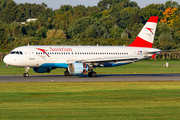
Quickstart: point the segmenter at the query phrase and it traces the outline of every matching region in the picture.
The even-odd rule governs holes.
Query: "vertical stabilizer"
[[[152,48],[155,34],[157,24],[158,20],[158,16],[153,16],[149,18],[149,19],[141,31],[136,38],[133,43],[128,46],[130,47],[143,47]]]

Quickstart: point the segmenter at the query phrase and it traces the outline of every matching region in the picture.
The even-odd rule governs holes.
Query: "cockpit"
[[[21,51],[11,51],[10,54],[14,54],[23,55],[23,52]]]

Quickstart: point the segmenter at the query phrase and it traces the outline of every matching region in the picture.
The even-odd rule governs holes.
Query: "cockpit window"
[[[13,51],[9,54],[17,54],[15,53],[17,52]]]
[[[16,54],[19,54],[19,51],[16,51]]]
[[[23,55],[23,52],[21,51],[11,51],[10,54],[14,54]]]
[[[19,54],[20,52],[20,55],[24,55],[23,54],[20,50]]]

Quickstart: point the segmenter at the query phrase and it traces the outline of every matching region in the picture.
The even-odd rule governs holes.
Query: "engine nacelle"
[[[39,73],[50,73],[51,69],[52,68],[46,67],[35,67],[33,68],[34,72]]]
[[[88,65],[85,63],[70,63],[68,66],[68,70],[70,74],[86,74],[88,70]]]

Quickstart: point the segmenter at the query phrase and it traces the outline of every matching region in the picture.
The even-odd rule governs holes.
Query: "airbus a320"
[[[25,67],[26,71],[23,75],[25,77],[29,77],[28,71],[31,66],[36,73],[49,73],[53,70],[59,68],[64,68],[67,70],[64,72],[65,76],[70,76],[78,74],[84,74],[88,73],[88,77],[96,77],[97,73],[94,70],[94,68],[99,67],[112,67],[119,66],[136,62],[147,58],[154,57],[162,51],[153,47],[152,49],[156,29],[158,18],[157,16],[151,16],[136,38],[133,43],[127,46],[51,46],[53,45],[45,46],[22,46],[14,49],[2,60],[7,64],[12,66]]]

